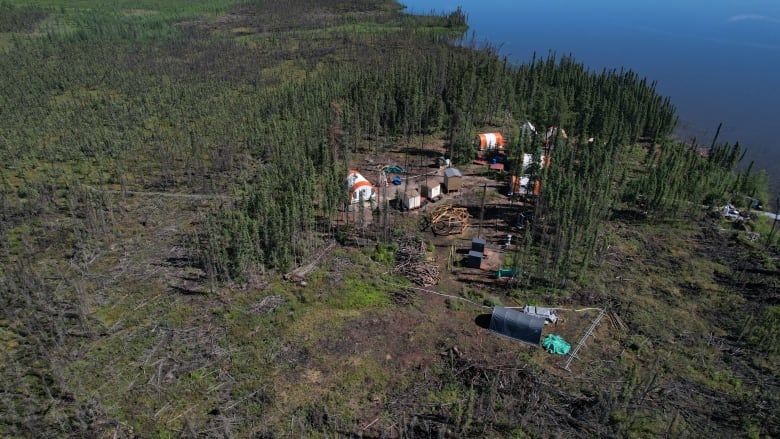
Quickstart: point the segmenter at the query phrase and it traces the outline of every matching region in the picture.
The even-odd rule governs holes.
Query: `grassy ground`
[[[716,220],[665,223],[613,221],[608,226],[609,245],[598,255],[599,268],[564,291],[535,286],[508,290],[487,273],[463,275],[465,282],[446,274],[437,289],[482,303],[514,304],[516,299],[566,308],[606,307],[610,312],[567,372],[559,368],[564,360],[489,333],[474,322],[486,309],[422,292],[398,294],[409,283],[390,274],[393,261],[381,247],[336,248],[300,286],[273,275],[259,276],[245,285],[216,286],[205,281],[204,272],[188,261],[187,242],[202,209],[215,200],[102,193],[95,199],[84,193],[8,229],[7,251],[23,262],[24,248],[40,249],[21,270],[40,283],[37,288],[54,291],[56,307],[32,297],[34,313],[19,314],[17,322],[5,320],[3,333],[6,390],[29,396],[4,404],[20,418],[5,417],[4,432],[13,436],[34,419],[61,426],[80,418],[95,432],[162,437],[193,434],[312,436],[341,434],[473,436],[484,430],[499,436],[533,434],[562,421],[586,435],[653,436],[702,436],[713,431],[701,423],[707,418],[723,433],[761,437],[777,428],[774,370],[778,364],[776,268],[759,243],[744,239],[747,232],[726,229]],[[29,353],[18,327],[49,326],[55,335],[50,352]],[[574,344],[595,314],[563,311],[558,333]],[[425,231],[443,268],[451,244],[460,245],[458,237],[436,238]],[[52,404],[41,419],[28,404],[50,391]],[[22,358],[39,358],[34,375],[19,368]],[[62,315],[52,322],[47,310]]]

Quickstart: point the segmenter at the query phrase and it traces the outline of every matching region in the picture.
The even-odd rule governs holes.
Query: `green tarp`
[[[500,268],[496,273],[496,277],[497,279],[501,279],[503,277],[513,277],[517,274],[517,270],[513,268]]]
[[[563,338],[557,335],[553,334],[549,334],[542,342],[542,346],[550,353],[554,353],[560,355],[565,355],[569,352],[571,348],[570,344],[566,342]]]
[[[383,168],[383,171],[387,174],[405,174],[406,172],[403,168],[397,165],[388,165]]]

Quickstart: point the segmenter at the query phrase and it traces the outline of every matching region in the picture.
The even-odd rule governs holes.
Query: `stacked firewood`
[[[426,256],[427,250],[426,243],[421,239],[412,235],[408,235],[401,238],[398,243],[398,246],[395,252],[396,261],[403,262],[415,262],[424,260]]]
[[[460,208],[445,204],[437,206],[431,211],[431,228],[434,234],[439,235],[460,234],[469,226],[469,214],[467,208]]]
[[[395,253],[396,265],[394,272],[402,274],[414,283],[421,286],[426,287],[434,285],[439,281],[440,276],[439,267],[435,264],[426,260],[427,250],[425,242],[418,238],[413,236],[408,236],[401,239],[398,248]]]

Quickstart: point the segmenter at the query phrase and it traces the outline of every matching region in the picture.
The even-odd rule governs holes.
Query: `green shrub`
[[[483,300],[485,297],[483,293],[477,290],[476,290],[469,288],[464,287],[463,290],[460,295],[463,297],[477,302]]]
[[[334,294],[330,301],[331,305],[339,309],[354,310],[382,307],[390,303],[389,296],[385,288],[376,284],[373,280],[353,279],[347,279],[341,293]]]
[[[502,306],[503,305],[500,299],[499,299],[495,297],[488,297],[483,300],[483,304],[490,307]]]
[[[384,265],[391,265],[394,261],[395,258],[394,253],[397,248],[397,244],[393,243],[380,243],[382,242],[376,244],[375,251],[370,258]]]

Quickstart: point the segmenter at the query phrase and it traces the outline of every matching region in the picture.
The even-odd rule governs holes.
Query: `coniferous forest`
[[[8,437],[507,437],[772,437],[780,434],[777,376],[780,317],[777,285],[780,274],[774,223],[759,213],[728,223],[718,213],[726,202],[744,210],[761,201],[769,208],[767,175],[740,165],[744,147],[711,139],[682,143],[671,137],[677,120],[672,101],[656,93],[655,83],[624,67],[595,73],[570,57],[542,53],[520,66],[466,40],[467,18],[462,10],[430,16],[407,15],[394,0],[117,1],[0,1],[0,435]],[[385,200],[351,206],[345,189],[347,171],[387,157],[421,162],[442,154],[467,170],[475,156],[474,134],[488,130],[506,134],[507,173],[469,173],[492,184],[485,221],[488,186],[451,201],[469,208],[479,228],[522,214],[528,218],[501,262],[518,274],[507,283],[465,280],[453,260],[458,238],[436,238],[424,224],[425,213],[401,212]],[[605,309],[606,319],[567,372],[547,352],[496,337],[474,323],[492,305],[559,304],[576,324],[579,309]],[[435,290],[452,297],[436,300],[393,271],[394,252],[410,235],[429,242],[427,250],[446,273]],[[551,156],[553,165],[531,169],[542,188],[539,194],[516,203],[502,192],[511,177],[521,175],[522,154]],[[566,128],[567,136],[542,137],[547,126]],[[288,275],[309,266],[305,282]],[[535,135],[523,130],[527,121],[539,128]]]

